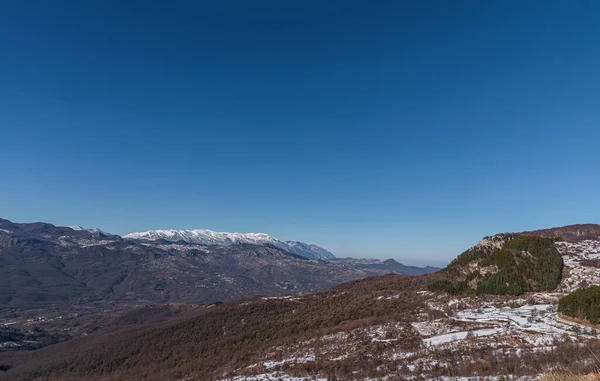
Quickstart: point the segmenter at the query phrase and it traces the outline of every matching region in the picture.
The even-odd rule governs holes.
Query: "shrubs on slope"
[[[107,334],[92,335],[36,351],[0,355],[0,363],[13,368],[0,375],[1,380],[175,380],[189,379],[190,375],[199,375],[199,380],[214,380],[226,378],[223,373],[236,369],[243,369],[257,363],[272,347],[284,347],[342,331],[350,331],[390,321],[406,328],[398,332],[397,347],[407,350],[420,346],[421,339],[410,325],[416,315],[427,309],[424,299],[416,294],[416,290],[422,289],[424,277],[407,277],[396,275],[387,275],[344,284],[327,291],[290,298],[266,298],[202,308],[192,315],[161,323],[128,327],[124,330]],[[382,361],[376,358],[363,360],[358,357],[352,369],[376,373]],[[316,361],[310,365],[312,374],[327,373],[329,366],[337,373],[345,363]],[[392,290],[397,297],[377,299],[383,294]],[[385,343],[372,343],[369,338],[366,345],[385,348]],[[359,374],[352,377],[367,378]]]
[[[591,287],[580,289],[562,298],[559,302],[558,311],[565,315],[586,320],[593,324],[600,324],[600,286],[591,286]]]
[[[506,236],[507,242],[500,248],[494,249],[489,252],[481,248],[475,247],[458,256],[444,271],[446,276],[429,285],[430,291],[441,291],[453,294],[463,294],[468,293],[506,295],[517,295],[532,291],[550,291],[557,287],[561,279],[563,263],[560,255],[556,248],[552,239],[530,236]]]

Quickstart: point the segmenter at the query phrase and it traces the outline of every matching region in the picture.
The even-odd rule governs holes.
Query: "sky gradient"
[[[279,238],[319,244],[340,256],[390,258],[415,264],[445,263],[486,235],[577,223],[600,222],[600,1],[211,1],[168,2],[74,1],[38,2],[7,1],[0,3],[0,216],[17,222],[44,221],[62,225],[77,224],[123,234],[134,231],[167,228],[269,233]]]

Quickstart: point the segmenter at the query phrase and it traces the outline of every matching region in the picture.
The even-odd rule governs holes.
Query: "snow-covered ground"
[[[310,354],[300,357],[294,357],[288,358],[278,361],[267,361],[263,363],[263,364],[266,369],[270,369],[289,363],[303,363],[315,361],[315,356]]]
[[[489,329],[483,329],[467,331],[462,331],[454,332],[438,335],[423,339],[424,344],[428,346],[437,345],[454,342],[461,340],[464,340],[470,337],[481,337],[494,335],[503,333],[505,331],[500,328],[491,328]]]
[[[523,376],[519,377],[515,377],[508,375],[510,376],[501,376],[479,377],[445,377],[435,378],[431,381],[499,381],[503,380],[520,381],[530,381],[538,379],[540,377]]]
[[[267,373],[251,376],[239,376],[226,380],[230,381],[305,381],[309,379],[313,381],[327,381],[327,378],[318,378],[296,377],[290,376],[282,372],[273,372],[271,373]],[[502,380],[521,381],[532,381],[538,378],[537,377],[523,376],[524,377],[501,376],[492,376],[490,377],[443,377],[430,379],[433,381],[498,381]],[[381,377],[377,378],[365,378],[360,380],[367,381],[385,381],[387,377]]]
[[[525,305],[514,308],[507,306],[500,307],[488,306],[480,308],[457,311],[449,320],[467,323],[477,323],[479,328],[481,324],[486,324],[490,328],[483,329],[474,327],[473,329],[438,334],[423,338],[423,342],[428,345],[456,344],[461,341],[470,338],[486,337],[488,342],[492,341],[496,343],[520,341],[533,347],[549,345],[556,341],[563,341],[567,339],[574,341],[595,338],[594,330],[585,326],[559,318],[556,312],[556,305],[543,304],[541,305]],[[434,327],[443,325],[445,318],[430,323]],[[428,330],[423,326],[426,322],[420,324],[422,333]]]
[[[576,243],[558,242],[555,245],[563,257],[563,260],[568,271],[557,291],[564,293],[569,293],[583,286],[596,284],[600,286],[600,268],[589,266],[584,266],[581,262],[587,260],[600,260],[600,241],[594,240],[587,240]]]
[[[286,374],[282,372],[273,372],[269,373],[265,373],[251,376],[239,376],[225,380],[230,381],[280,381],[305,381],[307,377],[293,377]],[[318,381],[327,381],[327,378],[311,378],[311,380]]]

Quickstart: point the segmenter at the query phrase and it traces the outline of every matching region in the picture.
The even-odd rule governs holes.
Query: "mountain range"
[[[433,266],[418,267],[416,266],[408,266],[398,262],[393,259],[389,259],[382,261],[377,259],[359,258],[337,258],[330,260],[330,262],[344,265],[359,269],[375,271],[381,270],[390,273],[394,273],[404,275],[421,275],[435,272],[441,269]]]
[[[136,239],[104,234],[101,230],[57,226],[46,223],[16,223],[0,219],[0,307],[6,309],[21,309],[42,308],[47,305],[129,303],[163,303],[174,302],[197,303],[212,303],[256,296],[271,296],[321,290],[347,281],[394,272],[402,272],[401,268],[356,265],[348,261],[314,259],[314,255],[326,256],[318,247],[292,241],[284,244],[265,234],[240,235],[225,233],[215,233],[210,243],[200,243],[200,238],[211,234],[205,231],[187,236],[183,233],[168,235],[132,235]],[[195,239],[197,243],[187,242],[183,238],[190,240]],[[435,270],[429,267],[425,272]]]
[[[191,244],[214,245],[225,246],[237,243],[244,243],[261,245],[270,244],[288,252],[309,258],[326,260],[336,258],[332,253],[318,246],[295,241],[282,241],[270,235],[263,233],[239,233],[217,232],[205,229],[196,229],[194,230],[153,230],[142,232],[136,232],[125,235],[123,238],[132,240],[145,241],[165,240],[171,242],[183,242]]]

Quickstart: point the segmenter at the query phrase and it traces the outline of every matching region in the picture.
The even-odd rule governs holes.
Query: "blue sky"
[[[487,234],[600,221],[600,157],[600,3],[595,1],[216,1],[162,2],[80,1],[38,2],[4,1],[0,8],[0,216],[19,222],[41,220],[64,225],[79,224],[118,233],[161,228],[206,228],[225,231],[256,231],[322,245],[340,256],[391,258],[418,264],[446,262]]]

